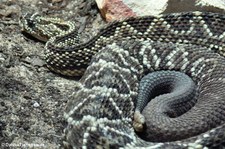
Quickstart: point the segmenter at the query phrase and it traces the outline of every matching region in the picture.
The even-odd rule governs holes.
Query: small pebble
[[[41,105],[37,102],[36,102],[32,105],[36,108],[40,106]]]

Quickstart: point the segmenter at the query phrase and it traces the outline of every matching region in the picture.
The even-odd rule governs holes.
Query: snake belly
[[[224,57],[225,45],[225,15],[205,12],[189,12],[185,13],[181,13],[162,15],[156,17],[148,16],[128,19],[111,23],[90,40],[85,43],[79,44],[76,42],[77,32],[64,32],[51,38],[46,45],[46,61],[49,68],[54,71],[66,75],[83,75],[79,82],[75,87],[73,96],[73,100],[70,100],[64,114],[64,116],[68,123],[65,132],[66,140],[70,147],[77,148],[150,148],[195,148],[212,147],[221,144],[225,142],[225,76],[224,72],[225,68],[225,61]],[[137,99],[140,80],[147,74],[152,72],[166,70],[178,71],[186,74],[192,78],[196,85],[198,94],[195,105],[187,112],[175,118],[160,122],[155,119],[151,121],[156,121],[158,125],[165,127],[169,131],[172,129],[180,130],[180,134],[193,134],[193,136],[187,136],[180,140],[176,138],[171,141],[149,140],[142,140],[135,132],[133,126],[134,111],[137,103]],[[162,137],[167,135],[162,133]]]

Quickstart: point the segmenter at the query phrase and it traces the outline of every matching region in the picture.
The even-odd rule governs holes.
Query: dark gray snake
[[[76,32],[65,32],[50,39],[46,45],[46,55],[48,67],[52,70],[67,75],[81,74],[87,66],[87,68],[83,76],[75,88],[73,98],[69,103],[65,111],[64,115],[68,123],[66,130],[65,128],[66,139],[70,147],[77,148],[154,148],[196,148],[211,147],[219,145],[225,142],[225,62],[223,55],[225,50],[225,15],[213,13],[190,12],[186,13],[172,14],[154,17],[149,16],[136,18],[130,18],[123,21],[114,22],[100,31],[99,33],[86,43],[77,44],[75,36],[77,36]],[[135,107],[138,106],[136,111],[142,111],[143,107],[142,103],[148,102],[148,97],[153,97],[149,104],[151,108],[144,109],[144,113],[150,118],[145,120],[149,126],[150,134],[139,134],[134,131],[133,124]],[[147,93],[138,85],[142,78],[142,87],[147,82],[151,84],[145,87],[149,89]],[[32,17],[27,24],[32,24],[36,17]],[[146,78],[142,77],[152,72],[156,73]],[[192,78],[193,81],[188,81],[188,76],[181,76],[185,74]],[[150,140],[144,140],[147,135]],[[141,90],[138,97],[138,93],[139,87]],[[165,71],[160,74],[161,69]],[[162,93],[167,93],[159,96],[158,95]],[[137,98],[144,98],[137,101]],[[169,98],[178,100],[169,100]]]

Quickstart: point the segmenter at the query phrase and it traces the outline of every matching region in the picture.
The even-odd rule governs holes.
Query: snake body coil
[[[67,142],[74,148],[139,148],[199,148],[215,146],[225,142],[225,59],[220,55],[224,55],[225,47],[225,15],[213,13],[190,12],[186,13],[171,14],[155,17],[149,17],[131,18],[121,21],[112,23],[101,31],[94,37],[86,43],[78,44],[77,39],[77,32],[71,31],[69,23],[61,26],[59,32],[46,43],[46,55],[48,67],[52,70],[65,75],[80,75],[86,70],[75,89],[73,97],[75,99],[69,102],[64,115],[69,125],[65,130]],[[156,139],[145,141],[141,139],[135,132],[133,126],[133,121],[134,113],[137,102],[139,83],[143,76],[149,73],[161,70],[173,70],[182,72],[190,76],[197,86],[197,97],[196,102],[192,108],[178,117],[162,119],[150,113],[152,120],[156,123],[151,125],[158,133]],[[168,142],[165,136],[171,136],[165,133],[174,133],[172,132],[180,133],[178,136],[184,135],[181,140],[176,136]],[[30,17],[24,26],[31,24],[35,24],[35,19],[40,21],[41,17]],[[165,130],[160,130],[155,125],[159,126]],[[53,21],[53,26],[58,21]]]

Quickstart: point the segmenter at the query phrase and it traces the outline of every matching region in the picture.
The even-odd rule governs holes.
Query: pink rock
[[[225,7],[225,0],[172,0],[122,0],[96,0],[97,3],[103,17],[105,17],[107,21],[117,20],[133,16],[145,16],[147,15],[156,16],[160,14],[171,13],[181,12],[188,11],[209,11],[213,12],[224,13]]]
[[[136,14],[125,4],[124,4],[122,0],[96,0],[98,6],[100,10],[102,15],[106,20],[106,21],[110,22],[114,20],[118,20],[134,16],[136,16]]]

